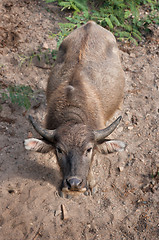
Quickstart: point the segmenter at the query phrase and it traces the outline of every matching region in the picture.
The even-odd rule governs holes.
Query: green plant
[[[57,42],[57,49],[58,49],[60,45],[63,40],[74,28],[74,24],[68,23],[59,23],[60,31],[58,33],[54,34],[54,33],[50,35],[51,37],[56,38]]]
[[[31,99],[33,96],[33,91],[30,86],[19,85],[15,86],[11,85],[5,89],[5,90],[1,88],[1,96],[3,101],[10,100],[12,104],[17,104],[22,107],[25,107],[26,111],[27,110],[31,107]]]
[[[144,15],[144,18],[140,13],[141,7],[146,7],[151,13],[153,12],[149,9],[151,8],[155,9],[157,7],[157,3],[158,2],[149,0],[150,1],[144,1],[144,3],[140,0],[129,0],[131,1],[122,0],[116,1],[118,0],[110,0],[108,1],[104,1],[104,2],[102,6],[99,10],[100,11],[94,10],[92,16],[92,20],[94,20],[104,27],[108,27],[116,36],[118,40],[120,40],[129,41],[135,43],[137,45],[140,40],[141,42],[142,38],[141,30],[146,30],[149,24],[153,23],[154,19],[156,18],[154,14],[149,18],[150,15]],[[147,25],[144,23],[148,21]],[[157,21],[155,22],[154,23],[157,23]]]
[[[20,65],[21,67],[24,63],[29,62],[29,64],[31,64],[34,57],[37,57],[39,60],[40,62],[40,54],[33,53],[29,56],[21,55],[19,55],[19,59]]]
[[[70,10],[70,9],[76,12],[79,12],[87,10],[88,12],[87,0],[58,0],[59,7],[60,6],[63,8],[61,9],[62,11],[66,9]],[[55,0],[46,0],[46,3],[51,3],[57,1]]]
[[[101,1],[97,8],[92,5],[95,5],[95,1],[75,0],[58,0],[59,5],[63,8],[61,10],[69,9],[73,11],[71,16],[66,18],[70,23],[66,23],[60,24],[60,32],[52,36],[59,38],[58,39],[58,48],[64,37],[66,37],[73,29],[78,27],[82,24],[86,22],[91,19],[95,21],[99,24],[109,29],[115,34],[118,40],[129,41],[137,45],[142,39],[141,31],[148,31],[148,26],[151,24],[159,24],[158,10],[159,4],[157,0],[109,0],[105,0]],[[146,9],[147,14],[141,15],[141,9]],[[55,0],[49,0],[49,2],[53,2]]]
[[[52,56],[52,60],[53,59],[57,58],[55,56],[57,51],[56,50],[52,50],[50,49],[44,50],[41,48],[38,49],[32,53],[27,56],[28,55],[18,55],[19,59],[19,62],[20,68],[24,63],[28,62],[27,63],[31,64],[33,60],[38,59],[39,63],[41,60],[41,59],[45,60],[46,65],[47,64],[50,64],[50,61],[48,56],[50,55]]]
[[[64,38],[76,28],[78,28],[83,24],[87,22],[89,18],[88,17],[85,13],[84,13],[80,15],[76,15],[76,14],[71,17],[66,17],[66,19],[70,22],[64,23],[59,23],[60,30],[59,32],[55,34],[51,34],[52,37],[57,39],[57,49],[58,49]],[[55,52],[57,50],[54,50],[54,54]]]
[[[63,7],[62,10],[63,11],[65,9],[71,9],[75,11],[75,13],[78,13],[82,11],[86,11],[86,10],[88,11],[87,1],[85,0],[68,0],[64,1],[58,1],[59,3],[59,5]]]
[[[155,178],[153,179],[158,178],[159,178],[159,167],[157,167],[156,172],[153,172],[153,170],[151,175],[150,173],[151,178]]]
[[[55,0],[46,0],[46,3],[51,3],[57,1]]]

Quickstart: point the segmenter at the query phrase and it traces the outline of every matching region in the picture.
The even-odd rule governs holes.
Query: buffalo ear
[[[123,142],[119,140],[105,140],[102,144],[98,145],[98,150],[103,154],[107,154],[115,152],[119,152],[123,151],[126,147],[126,144]]]
[[[24,142],[24,145],[26,150],[30,150],[43,153],[46,153],[52,150],[53,150],[53,146],[45,142],[45,141],[34,138],[28,138],[30,139],[26,139]]]

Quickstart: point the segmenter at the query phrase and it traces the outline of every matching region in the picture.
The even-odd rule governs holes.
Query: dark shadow
[[[6,170],[0,173],[0,182],[8,181],[8,179],[11,183],[13,178],[20,177],[24,179],[28,179],[32,180],[37,181],[43,184],[43,183],[47,182],[54,186],[59,192],[60,190],[62,180],[62,176],[60,170],[61,169],[54,169],[54,162],[52,162],[52,166],[50,167],[46,166],[45,163],[47,160],[47,158],[44,162],[44,164],[41,164],[36,161],[38,161],[38,157],[34,160],[30,159],[29,155],[31,154],[31,151],[28,156],[25,152],[25,148],[24,150],[20,147],[18,154],[17,152],[15,153],[13,149],[12,152],[12,157],[7,157],[7,159],[5,159],[6,156],[4,154],[4,159],[0,165]],[[20,180],[19,178],[18,183]]]
[[[23,143],[24,139],[27,139],[29,133],[33,136],[31,137],[39,138],[39,135],[35,131],[30,123],[27,116],[31,113],[40,123],[40,120],[34,115],[41,113],[45,113],[46,109],[45,96],[44,92],[37,88],[36,93],[32,92],[35,96],[31,101],[31,107],[28,111],[23,107],[21,107],[17,104],[11,103],[10,99],[5,100],[0,97],[0,143],[0,182],[8,180],[10,181],[11,179],[19,176],[25,179],[32,179],[32,180],[48,182],[56,187],[57,191],[60,188],[62,179],[61,175],[60,170],[54,168],[54,161],[51,167],[47,167],[45,163],[48,159],[44,156],[44,164],[40,164],[36,158],[39,159],[38,154],[41,156],[46,154],[38,153],[34,158],[36,160],[32,160],[30,157],[33,152],[25,150]],[[0,88],[1,92],[5,92],[11,82],[3,81],[3,78],[0,82]],[[33,103],[37,98],[37,102]],[[2,166],[3,172],[1,169]]]
[[[40,181],[49,182],[50,184],[55,186],[58,191],[59,189],[61,184],[62,178],[61,172],[56,169],[55,170],[53,165],[51,169],[51,167],[48,167],[44,165],[40,164],[34,160],[30,160],[30,159],[25,161],[24,169],[22,169],[18,171],[18,175],[20,175],[24,178],[32,179],[33,180]]]

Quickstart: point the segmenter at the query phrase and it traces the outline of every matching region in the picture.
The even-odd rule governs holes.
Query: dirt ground
[[[25,151],[23,144],[24,139],[33,136],[39,137],[28,122],[28,113],[34,116],[42,123],[45,116],[45,89],[51,63],[47,64],[46,59],[43,55],[39,63],[35,56],[32,61],[23,61],[25,56],[35,55],[40,51],[44,52],[56,48],[56,40],[50,37],[50,33],[58,32],[58,23],[64,21],[64,15],[55,3],[47,5],[42,1],[20,0],[5,0],[0,2],[0,82],[3,90],[11,83],[29,85],[37,92],[36,99],[32,100],[32,107],[27,111],[22,107],[1,100],[0,117],[0,240],[107,240],[146,239],[157,240],[159,236],[159,185],[159,177],[157,173],[159,165],[159,70],[158,28],[153,27],[151,37],[137,47],[119,43],[122,63],[126,78],[125,96],[123,108],[115,117],[122,113],[123,119],[120,125],[110,137],[121,139],[127,143],[127,150],[119,154],[113,154],[108,157],[103,155],[97,155],[94,162],[94,175],[98,182],[98,189],[96,194],[92,196],[81,195],[70,199],[59,197],[59,190],[61,177],[56,160],[51,154],[42,154]]]

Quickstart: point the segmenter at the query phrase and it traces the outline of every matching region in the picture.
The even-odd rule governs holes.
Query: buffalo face
[[[88,130],[85,125],[78,124],[73,126],[61,126],[59,129],[58,128],[54,137],[54,145],[56,152],[57,159],[63,175],[62,192],[76,191],[83,192],[87,190],[87,179],[91,165],[93,157],[94,147],[95,147],[94,140],[94,136],[92,132]]]
[[[47,152],[54,149],[57,157],[57,160],[63,175],[62,188],[62,192],[67,193],[71,193],[84,192],[89,189],[92,191],[93,186],[91,177],[91,167],[94,154],[97,149],[106,154],[116,151],[120,151],[124,149],[126,145],[122,142],[117,140],[105,140],[106,136],[110,134],[116,127],[121,119],[118,119],[112,124],[107,128],[102,130],[96,131],[89,129],[86,125],[80,124],[76,124],[72,125],[67,123],[61,126],[55,130],[50,130],[44,129],[36,124],[32,117],[30,117],[30,121],[31,121],[34,127],[40,134],[44,139],[42,140],[32,138],[25,140],[25,148],[28,150],[34,150],[40,152]]]

